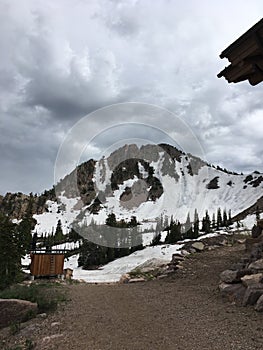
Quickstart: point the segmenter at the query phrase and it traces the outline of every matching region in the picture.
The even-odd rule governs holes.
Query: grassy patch
[[[61,286],[56,284],[48,283],[36,283],[29,285],[14,285],[9,288],[4,290],[0,292],[0,298],[7,299],[18,299],[27,300],[31,302],[37,303],[39,313],[41,313],[53,311],[57,308],[58,304],[67,300],[65,292],[61,290]],[[35,316],[32,314],[28,314],[25,321]]]
[[[152,280],[154,279],[161,274],[162,270],[161,272],[160,268],[156,268],[152,270],[147,272],[143,272],[138,268],[133,270],[129,273],[129,274],[131,278],[144,278],[146,280]]]

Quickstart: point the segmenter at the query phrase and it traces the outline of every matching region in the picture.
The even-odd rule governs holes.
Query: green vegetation
[[[84,268],[82,269],[93,269],[112,261],[118,258],[126,256],[134,252],[135,251],[143,249],[142,236],[138,228],[138,223],[136,218],[134,215],[127,223],[123,220],[117,221],[114,212],[108,215],[106,221],[106,225],[96,225],[93,220],[88,228],[91,232],[95,232],[96,236],[100,235],[101,239],[100,241],[101,245],[94,243],[88,239],[84,239],[79,251],[80,253],[78,264]],[[111,233],[116,235],[115,239],[111,239],[109,236],[109,230],[107,226],[116,228],[116,231]],[[118,242],[118,247],[111,247],[112,243],[115,243]],[[85,236],[84,232],[83,236]],[[124,229],[126,230],[119,230]]]
[[[67,300],[65,292],[60,289],[62,285],[51,283],[34,283],[30,285],[14,285],[0,292],[0,298],[7,299],[18,299],[25,300],[37,303],[39,313],[49,312],[53,311],[57,308],[58,304]],[[33,317],[36,315],[31,314],[27,314],[27,320]]]
[[[21,280],[22,273],[21,272],[21,259],[26,253],[30,247],[31,241],[31,229],[34,224],[34,220],[29,214],[25,216],[19,224],[15,224],[10,221],[8,217],[0,214],[0,290],[5,288],[14,283]]]

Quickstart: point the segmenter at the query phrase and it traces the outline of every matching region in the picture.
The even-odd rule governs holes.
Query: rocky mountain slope
[[[79,224],[90,223],[92,219],[99,223],[104,223],[108,214],[114,212],[118,219],[128,219],[135,215],[139,221],[155,221],[161,214],[169,216],[184,222],[189,212],[192,220],[196,208],[200,217],[208,209],[210,216],[219,208],[232,211],[232,217],[251,207],[250,214],[257,209],[255,204],[263,194],[263,175],[257,172],[247,175],[241,175],[210,165],[193,155],[187,154],[172,146],[167,144],[139,146],[132,144],[123,146],[115,151],[109,156],[96,161],[92,159],[79,165],[74,171],[59,182],[55,188],[39,196],[27,196],[20,193],[16,194],[8,194],[0,199],[0,211],[13,218],[20,219],[26,211],[30,209],[36,219],[38,232],[49,232],[56,226],[57,220],[61,219],[63,230],[67,231],[72,223],[77,220]]]

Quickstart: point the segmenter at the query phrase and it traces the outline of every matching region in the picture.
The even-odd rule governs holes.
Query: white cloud
[[[147,0],[143,1],[84,1],[80,0],[66,1],[29,1],[1,0],[0,5],[0,111],[1,149],[9,148],[16,155],[15,162],[8,152],[1,152],[1,164],[8,164],[7,174],[2,180],[0,191],[21,189],[27,191],[50,186],[53,173],[52,165],[61,140],[68,130],[79,118],[96,109],[116,102],[136,101],[159,105],[167,108],[186,121],[200,140],[210,162],[224,163],[228,154],[226,167],[241,171],[249,170],[253,165],[263,171],[260,120],[263,112],[262,85],[252,87],[246,82],[231,86],[224,79],[217,79],[216,74],[228,63],[219,59],[220,52],[256,22],[263,10],[263,2],[258,0],[248,2],[234,0],[230,2],[192,1]],[[15,169],[29,159],[35,161],[36,166],[29,171],[19,171],[24,184],[15,180]],[[104,124],[102,119],[93,125],[94,132]],[[110,138],[103,141],[105,148],[111,142]],[[171,122],[171,134],[176,125]],[[43,173],[42,164],[45,164],[45,177]],[[163,122],[157,115],[161,128]],[[142,118],[142,122],[147,122],[147,118]],[[124,121],[129,117],[123,115]]]

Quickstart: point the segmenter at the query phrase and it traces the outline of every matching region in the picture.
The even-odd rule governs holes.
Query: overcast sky
[[[227,60],[220,60],[219,53],[263,17],[263,0],[242,1],[160,0],[121,0],[60,0],[55,1],[19,0],[0,0],[0,167],[1,171],[0,194],[10,191],[40,192],[52,186],[54,177],[54,164],[60,144],[71,127],[87,114],[101,107],[121,102],[143,102],[166,108],[186,122],[197,137],[209,162],[223,166],[231,170],[249,172],[257,169],[263,172],[263,83],[253,87],[247,82],[229,85],[224,78],[218,79],[216,75],[228,64]],[[105,135],[103,147],[111,147],[111,138]],[[94,133],[99,133],[104,123],[102,116]],[[173,132],[176,126],[170,121],[169,129]],[[101,146],[97,142],[93,157]],[[123,122],[131,120],[123,113]],[[157,116],[161,129],[164,121]],[[147,122],[146,118],[142,115],[141,122]],[[147,127],[144,131],[149,134]]]

